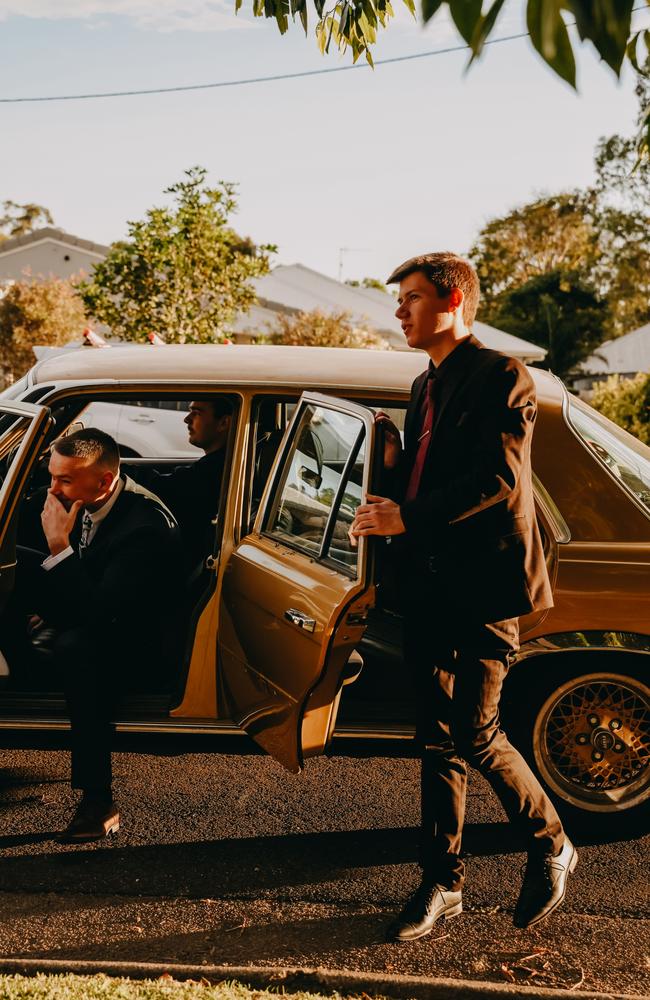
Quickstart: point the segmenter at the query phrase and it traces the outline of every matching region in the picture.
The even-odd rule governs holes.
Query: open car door
[[[288,770],[299,771],[305,758],[322,752],[332,734],[342,685],[359,671],[352,653],[362,638],[368,611],[374,600],[368,539],[361,539],[355,548],[347,533],[363,495],[371,490],[371,474],[380,456],[376,455],[374,415],[368,408],[317,393],[304,393],[281,445],[252,531],[232,552],[223,576],[217,663],[220,696],[230,717]]]
[[[14,587],[16,563],[17,510],[23,487],[51,422],[50,413],[47,408],[31,404],[0,400],[0,612],[4,607]]]

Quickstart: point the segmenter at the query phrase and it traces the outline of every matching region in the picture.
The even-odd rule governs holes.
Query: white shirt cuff
[[[51,555],[44,560],[41,565],[43,569],[48,570],[52,569],[55,566],[74,553],[73,547],[69,545],[66,549],[55,555]]]

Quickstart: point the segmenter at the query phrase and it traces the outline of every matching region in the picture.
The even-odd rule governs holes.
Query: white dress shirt
[[[108,499],[100,508],[95,511],[86,511],[92,521],[86,542],[86,546],[91,543],[101,522],[106,518],[124,487],[124,480],[118,479],[115,487],[112,493]],[[56,555],[50,555],[43,561],[42,566],[45,570],[49,570],[74,553],[73,547],[69,544],[66,548]]]

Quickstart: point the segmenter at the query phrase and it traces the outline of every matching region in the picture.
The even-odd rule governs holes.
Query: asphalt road
[[[311,761],[302,775],[292,776],[264,757],[235,754],[190,753],[178,755],[115,754],[116,787],[122,814],[122,831],[105,842],[81,847],[56,845],[52,835],[63,826],[74,800],[67,783],[67,755],[59,751],[0,751],[0,956],[63,959],[118,959],[168,963],[315,966],[569,987],[616,992],[650,993],[650,910],[648,864],[650,840],[622,826],[615,842],[596,843],[587,836],[577,837],[581,859],[562,910],[532,931],[516,930],[510,921],[525,859],[487,785],[478,776],[471,780],[466,841],[469,871],[464,915],[436,928],[430,937],[409,945],[388,945],[383,940],[385,925],[417,882],[418,763],[408,759],[338,757]]]

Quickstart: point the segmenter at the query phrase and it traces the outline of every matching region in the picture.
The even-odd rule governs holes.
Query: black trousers
[[[111,747],[113,728],[111,720],[118,698],[137,676],[148,671],[154,654],[155,637],[160,634],[159,623],[150,622],[145,643],[142,625],[136,623],[130,628],[105,621],[68,625],[59,621],[48,621],[46,611],[47,601],[42,588],[42,552],[20,547],[18,551],[18,567],[15,590],[4,614],[0,649],[5,638],[12,673],[36,674],[47,684],[51,677],[61,678],[71,724],[71,783],[74,788],[90,792],[109,791],[112,780]],[[33,613],[38,613],[49,627],[54,626],[54,636],[49,652],[36,656],[28,640],[27,619]],[[79,600],[79,595],[70,595],[71,602]]]
[[[462,888],[465,872],[461,850],[466,801],[467,763],[476,768],[488,781],[501,802],[508,817],[528,846],[529,854],[556,854],[561,850],[565,837],[558,814],[521,754],[510,743],[500,725],[499,702],[511,655],[518,649],[518,619],[511,619],[484,625],[463,621],[455,609],[432,604],[405,614],[405,657],[413,673],[417,701],[416,732],[422,759],[422,817],[421,862],[425,876],[441,886],[454,891]]]

